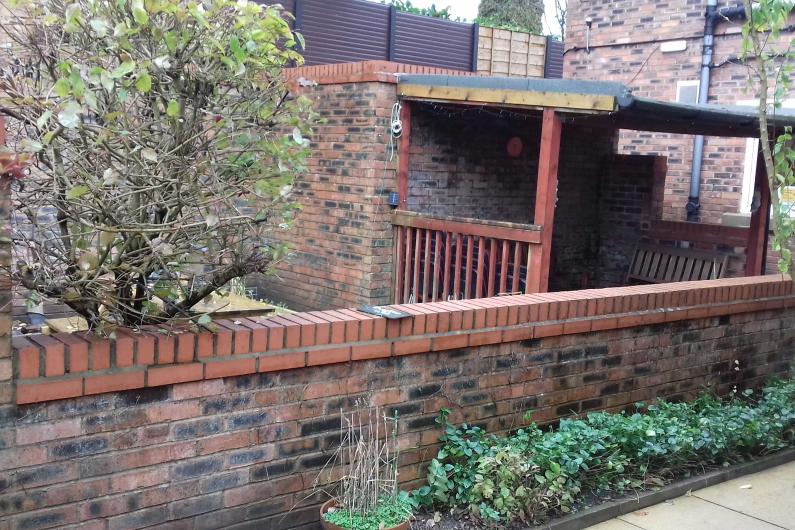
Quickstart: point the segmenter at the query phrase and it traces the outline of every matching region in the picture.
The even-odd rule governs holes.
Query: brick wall
[[[517,426],[525,410],[533,410],[535,419],[544,424],[574,412],[602,409],[615,410],[658,396],[687,399],[706,386],[721,391],[760,385],[770,374],[786,374],[792,356],[795,294],[790,280],[769,276],[402,306],[413,315],[399,322],[373,318],[351,311],[316,312],[259,320],[221,321],[217,333],[118,332],[115,340],[62,335],[15,339],[16,405],[0,406],[0,527],[32,529],[62,527],[106,530],[145,527],[169,529],[253,528],[262,529],[314,528],[320,497],[311,486],[335,448],[340,410],[349,410],[358,398],[400,413],[401,478],[407,488],[421,484],[425,463],[436,453],[439,431],[434,419],[440,407],[453,408],[452,421],[471,421],[498,433]]]
[[[600,238],[597,277],[599,286],[618,286],[626,283],[626,277],[635,246],[647,237],[652,218],[655,168],[659,159],[655,157],[634,155],[616,155],[611,158],[611,162],[603,175],[599,205]]]
[[[387,196],[397,188],[396,174],[397,154],[390,160],[388,147],[391,110],[397,99],[395,86],[397,73],[472,75],[467,72],[381,61],[362,62],[294,68],[285,73],[297,93],[310,97],[324,121],[314,128],[307,173],[295,182],[296,200],[303,206],[291,230],[283,236],[294,254],[277,268],[277,276],[257,279],[258,295],[282,302],[295,309],[342,308],[361,304],[380,305],[391,301],[392,275],[392,226],[389,220],[391,209],[387,204]]]
[[[600,211],[599,213],[599,199],[602,176],[608,169],[615,144],[614,130],[602,129],[575,123],[563,126],[558,183],[557,204],[555,210],[550,271],[550,290],[578,289],[588,285],[598,285],[596,275],[598,260]]]
[[[664,100],[676,100],[677,81],[699,80],[704,19],[706,2],[680,0],[675,2],[634,0],[609,1],[605,0],[570,0],[568,6],[566,49],[577,47],[564,55],[564,77],[571,78],[617,81],[628,85],[636,95]],[[739,212],[745,148],[745,139],[707,137],[701,179],[701,221],[720,224],[723,212]],[[667,157],[668,169],[662,219],[684,220],[689,187],[692,152],[692,136],[626,131],[621,136],[620,151],[626,153],[655,154]],[[717,26],[714,63],[722,66],[713,68],[709,90],[710,103],[730,104],[755,97],[747,89],[745,67],[724,61],[739,54],[741,45],[740,22],[721,21]],[[661,41],[686,40],[687,50],[665,54],[659,50]],[[585,52],[585,19],[589,15],[593,20],[590,36],[591,53]],[[719,8],[737,4],[737,2],[719,2]]]
[[[261,294],[297,309],[344,307],[364,303],[378,305],[389,301],[391,278],[392,230],[388,220],[389,210],[386,198],[396,187],[395,162],[386,162],[390,110],[396,99],[394,84],[375,82],[318,85],[303,89],[304,94],[314,102],[316,109],[325,121],[314,128],[307,174],[297,179],[294,185],[296,200],[303,206],[292,228],[284,237],[293,252],[292,257],[278,268],[277,277],[262,280]]]
[[[540,137],[540,115],[532,115],[526,118],[495,115],[487,112],[469,111],[464,113],[458,108],[416,103],[412,105],[411,139],[408,206],[410,210],[433,215],[444,215],[533,224]],[[520,156],[513,158],[506,154],[506,144],[511,137],[519,137],[524,144]]]

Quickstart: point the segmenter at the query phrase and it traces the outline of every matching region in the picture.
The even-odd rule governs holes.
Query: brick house
[[[564,61],[564,77],[572,79],[609,80],[625,83],[637,95],[668,101],[691,102],[701,100],[712,104],[754,106],[754,93],[747,88],[747,71],[738,59],[741,51],[741,29],[744,19],[740,3],[709,0],[642,1],[638,0],[569,0]],[[752,204],[757,143],[753,139],[709,137],[705,139],[700,171],[694,171],[694,136],[688,135],[653,134],[624,131],[620,135],[619,152],[665,156],[667,163],[661,218],[670,221],[699,220],[705,223],[747,226]],[[704,40],[709,9],[713,10],[714,47],[708,70],[708,86],[701,86]],[[699,208],[687,213],[693,171],[700,173],[698,198]],[[769,256],[768,270],[775,270],[775,256]]]

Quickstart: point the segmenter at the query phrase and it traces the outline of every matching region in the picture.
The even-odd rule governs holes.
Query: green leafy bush
[[[443,446],[428,468],[428,484],[412,493],[417,504],[439,508],[466,508],[486,522],[498,523],[520,519],[528,522],[541,520],[551,515],[572,510],[584,491],[595,493],[620,492],[662,485],[669,480],[709,466],[719,466],[781,449],[795,442],[795,380],[772,382],[755,402],[751,390],[725,400],[706,394],[691,403],[672,403],[660,400],[648,406],[638,402],[635,413],[591,413],[586,418],[561,420],[557,429],[544,432],[533,423],[506,437],[498,437],[477,427],[464,424],[459,427],[449,424],[447,410],[443,410],[438,421],[444,426]]]
[[[410,519],[414,510],[411,500],[406,492],[400,492],[395,498],[382,498],[374,512],[366,514],[352,513],[344,509],[338,509],[322,515],[326,521],[341,527],[352,530],[380,530],[396,526]]]

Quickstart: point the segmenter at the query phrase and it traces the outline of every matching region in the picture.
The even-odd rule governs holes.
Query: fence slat
[[[509,263],[509,244],[510,244],[508,240],[502,240],[502,251],[500,273],[500,279],[498,293],[506,293],[507,291],[508,261]]]
[[[468,234],[467,239],[467,251],[465,275],[465,287],[464,298],[467,299],[471,298],[471,284],[473,268],[473,263],[472,265],[473,258],[474,236]]]
[[[395,281],[394,302],[398,304],[402,303],[402,297],[404,274],[404,259],[405,259],[403,247],[405,243],[404,236],[405,227],[395,226],[394,236],[395,242]]]
[[[443,276],[443,287],[442,298],[444,301],[448,300],[449,295],[450,281],[451,247],[453,234],[449,233],[445,233],[445,256]]]
[[[514,255],[512,286],[511,290],[515,293],[519,291],[520,284],[521,264],[521,251],[522,243],[517,240],[514,244]]]
[[[485,238],[480,236],[478,243],[477,269],[477,273],[475,289],[475,298],[479,298],[483,297],[484,278],[485,258]]]
[[[425,242],[423,269],[423,279],[422,302],[427,302],[429,293],[430,283],[431,250],[431,238],[432,230],[425,230],[424,237],[425,237],[424,244]]]
[[[456,234],[456,255],[453,288],[453,298],[457,300],[461,297],[461,274],[462,258],[464,251],[464,242],[462,234]]]
[[[495,291],[497,267],[497,243],[496,239],[492,238],[490,240],[488,275],[487,296],[491,297],[495,295]]]
[[[440,257],[441,249],[441,242],[442,232],[435,232],[434,237],[435,237],[434,244],[434,253],[433,270],[432,277],[433,275],[432,288],[432,301],[437,301],[439,294],[439,276],[441,255]]]
[[[532,262],[531,257],[532,259],[533,245],[528,243],[527,258],[525,291],[526,295],[531,293],[533,289],[530,284],[530,270]]]
[[[402,303],[408,303],[409,296],[411,288],[412,255],[413,243],[413,229],[407,228],[406,232],[405,247],[405,253],[404,268],[402,272],[404,276],[403,294]]]
[[[420,278],[421,256],[421,252],[422,230],[415,230],[415,242],[413,272],[413,283],[412,287],[413,291],[413,302],[415,303],[419,302],[420,294]]]

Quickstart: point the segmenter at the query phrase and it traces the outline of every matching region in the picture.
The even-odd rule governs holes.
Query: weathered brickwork
[[[616,286],[625,284],[634,249],[648,234],[652,219],[655,166],[660,158],[647,156],[629,155],[615,155],[603,174],[603,180],[599,200],[599,226],[600,236],[597,277],[601,286]]]
[[[368,82],[325,85],[304,89],[305,95],[311,98],[324,122],[315,127],[311,143],[312,154],[308,160],[308,173],[295,182],[296,200],[303,206],[291,230],[284,235],[294,255],[278,268],[278,277],[263,283],[263,295],[298,309],[344,307],[361,303],[380,304],[388,302],[391,279],[392,230],[388,220],[390,209],[387,203],[388,194],[396,188],[395,161],[387,161],[390,110],[396,99],[395,86],[387,83]]]
[[[431,104],[412,103],[412,110],[408,208],[413,211],[432,214],[524,223],[533,223],[540,139],[540,115],[532,115],[526,118],[472,110],[466,112]],[[523,145],[520,156],[510,157],[506,151],[506,145],[513,136],[520,138]]]
[[[295,182],[296,199],[302,208],[291,230],[284,238],[293,252],[292,256],[278,267],[277,276],[259,281],[259,295],[283,302],[293,309],[320,309],[345,307],[364,304],[378,305],[390,302],[392,283],[392,226],[389,220],[391,209],[387,201],[390,192],[396,191],[397,144],[393,156],[389,147],[391,110],[397,99],[395,86],[397,73],[468,75],[472,73],[381,61],[358,62],[295,68],[285,73],[297,92],[309,97],[323,120],[313,131],[307,174]]]
[[[339,413],[359,399],[400,414],[401,479],[407,488],[422,484],[425,463],[436,453],[440,431],[434,420],[441,407],[452,408],[451,421],[467,421],[500,433],[521,424],[523,412],[532,410],[536,421],[547,424],[570,414],[600,409],[616,411],[659,396],[687,400],[706,387],[722,392],[761,385],[769,376],[786,374],[792,358],[794,317],[792,282],[764,277],[489,299],[470,302],[413,305],[413,317],[378,331],[374,322],[359,320],[355,328],[274,322],[264,337],[280,336],[283,344],[338,340],[335,353],[327,347],[318,358],[329,364],[311,364],[313,346],[303,353],[301,364],[288,364],[289,350],[268,350],[272,370],[261,374],[233,364],[252,357],[243,348],[262,348],[263,335],[252,328],[220,331],[208,345],[199,337],[194,344],[196,356],[207,352],[216,357],[188,360],[180,341],[130,334],[132,361],[116,343],[105,351],[100,340],[91,345],[84,382],[118,364],[137,363],[151,348],[156,361],[173,350],[177,361],[145,374],[148,385],[159,385],[65,399],[39,396],[50,401],[0,408],[0,528],[74,528],[106,530],[148,527],[163,529],[314,529],[321,495],[312,488],[316,478],[331,479],[334,473],[320,473],[338,442]],[[45,361],[56,342],[64,342],[68,367],[75,367],[75,344],[58,335],[41,346]],[[214,372],[215,378],[196,381],[193,366],[202,361],[205,370],[222,359],[228,371]]]
[[[601,285],[597,276],[597,261],[599,245],[600,217],[599,198],[603,177],[615,148],[615,130],[595,128],[576,121],[571,124],[564,125],[562,134],[557,199],[554,219],[550,273],[550,291],[569,290]]]
[[[628,85],[636,95],[671,101],[676,100],[677,82],[699,79],[706,2],[680,0],[675,2],[634,0],[609,1],[605,0],[569,0],[566,44],[567,52],[564,57],[564,77],[569,78],[617,81]],[[742,139],[707,137],[701,180],[701,221],[711,223],[721,223],[723,212],[739,212],[746,141]],[[667,157],[668,171],[665,189],[662,218],[672,220],[684,220],[689,187],[692,152],[692,136],[626,131],[621,136],[620,151],[624,153],[655,154]],[[747,73],[744,66],[726,61],[739,55],[741,47],[740,21],[721,21],[716,27],[715,54],[708,97],[711,103],[731,104],[754,98],[754,94],[747,91]],[[664,53],[659,49],[661,42],[685,39],[688,48],[682,52]],[[590,54],[585,49],[586,16],[593,20],[590,36]],[[719,7],[734,6],[737,2],[719,2]]]

